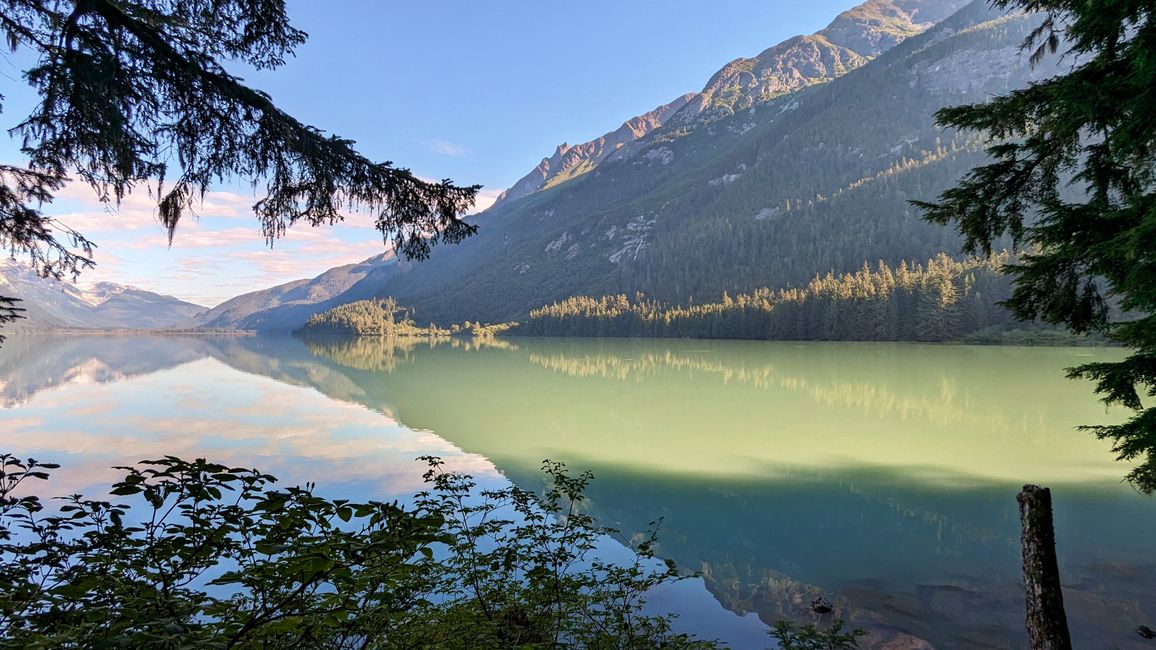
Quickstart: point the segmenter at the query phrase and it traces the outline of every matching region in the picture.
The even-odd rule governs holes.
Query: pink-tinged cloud
[[[119,213],[128,211],[156,213],[158,200],[153,185],[140,184],[120,201],[107,205],[101,202],[98,196],[87,183],[74,181],[69,183],[54,196],[56,201],[76,202],[92,208]],[[192,207],[194,216],[235,217],[253,217],[252,207],[259,198],[255,195],[246,195],[234,192],[213,190],[202,195],[195,195]]]
[[[101,203],[86,184],[73,182],[59,193],[57,207],[61,210],[53,215],[59,222],[93,239],[97,245],[94,257],[97,267],[84,273],[79,282],[83,287],[100,281],[130,285],[170,295],[210,307],[241,294],[297,280],[314,277],[334,267],[350,264],[387,252],[390,248],[373,225],[373,215],[357,211],[335,226],[296,225],[269,247],[250,208],[256,197],[229,191],[209,191],[189,216],[180,222],[170,247],[166,230],[158,223],[155,197],[143,186],[124,198],[115,209]],[[488,208],[500,193],[497,189],[480,191],[472,214]]]
[[[484,189],[478,192],[474,207],[470,210],[470,214],[475,214],[483,211],[489,208],[496,202],[497,198],[504,190]]]
[[[255,228],[240,227],[210,230],[195,224],[189,227],[181,228],[179,234],[174,238],[171,249],[179,251],[194,249],[212,248],[216,249],[250,245],[261,237],[260,232]],[[136,250],[154,249],[168,246],[168,235],[163,232],[157,232],[142,236],[138,236],[116,243],[118,249]]]
[[[314,277],[334,267],[358,262],[389,250],[368,213],[356,213],[334,226],[313,227],[299,223],[269,247],[250,208],[256,197],[228,191],[210,191],[180,223],[170,246],[166,230],[158,223],[155,197],[143,185],[113,208],[102,204],[87,185],[72,182],[59,193],[57,203],[47,211],[61,223],[91,238],[97,245],[94,257],[97,267],[82,274],[79,284],[85,286],[104,281],[136,286],[211,307],[234,296],[295,280]]]

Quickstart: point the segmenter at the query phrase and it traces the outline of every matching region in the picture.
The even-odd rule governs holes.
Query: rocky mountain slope
[[[774,46],[751,58],[739,58],[727,64],[710,79],[700,92],[687,94],[646,114],[630,119],[617,130],[593,141],[572,147],[564,143],[533,170],[500,196],[495,206],[526,196],[592,170],[609,157],[632,151],[627,145],[670,123],[684,128],[715,121],[811,85],[823,83],[852,70],[909,37],[920,33],[965,5],[968,0],[870,0],[841,14],[824,29],[812,35],[794,37]]]
[[[922,26],[954,8],[958,1],[874,0],[840,16],[820,39],[839,49],[831,39],[882,48],[911,30],[923,30],[829,81],[804,84],[781,96],[769,91],[772,79],[795,79],[792,75],[749,78],[732,106],[750,108],[729,114],[700,112],[692,123],[679,123],[679,115],[695,109],[692,100],[658,129],[621,147],[588,172],[491,209],[476,219],[481,233],[459,246],[439,249],[428,263],[404,267],[395,264],[358,282],[326,304],[337,304],[373,296],[391,296],[415,309],[417,321],[522,320],[529,310],[569,296],[644,293],[656,299],[684,304],[716,300],[724,293],[804,285],[818,273],[847,273],[881,260],[891,265],[959,251],[961,242],[952,230],[923,222],[908,201],[932,198],[984,158],[982,137],[939,130],[933,114],[943,106],[979,101],[1054,73],[1052,62],[1032,69],[1017,48],[1040,18],[1003,14],[977,0],[925,30]],[[262,327],[295,328],[308,317],[303,312],[290,318],[264,318]],[[815,47],[836,53],[817,39],[797,39],[786,49]]]
[[[8,325],[5,329],[47,329],[70,328],[93,329],[123,328],[140,329],[163,329],[193,327],[198,316],[205,312],[205,307],[153,292],[108,282],[97,283],[88,289],[82,289],[70,283],[41,278],[27,266],[8,261],[0,266],[0,295],[15,297],[23,300],[18,306],[26,310],[25,318]]]
[[[660,127],[692,98],[694,94],[686,94],[645,114],[634,117],[623,123],[619,128],[596,139],[574,146],[562,142],[550,157],[544,159],[529,173],[505,191],[501,193],[495,202],[494,207],[521,198],[546,187],[558,184],[592,169],[620,148]]]
[[[839,15],[818,34],[831,42],[870,58],[876,56],[910,37],[921,33],[935,24],[947,18],[967,4],[969,0],[952,0],[944,2],[928,2],[924,0],[870,0]]]

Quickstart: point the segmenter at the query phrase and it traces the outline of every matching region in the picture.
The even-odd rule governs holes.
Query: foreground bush
[[[672,566],[655,568],[650,541],[641,545],[634,563],[619,566],[597,560],[591,550],[603,533],[580,508],[589,475],[570,477],[560,463],[546,463],[547,490],[539,496],[514,487],[478,493],[470,477],[444,471],[439,460],[429,458],[428,488],[409,509],[395,503],[334,501],[317,496],[312,485],[273,490],[274,477],[255,471],[169,457],[123,468],[127,475],[109,491],[115,499],[103,502],[73,495],[51,505],[28,493],[57,466],[0,454],[0,648],[84,647],[247,648],[571,647],[598,648],[711,647],[670,631],[670,619],[642,613],[647,590],[678,578]]]

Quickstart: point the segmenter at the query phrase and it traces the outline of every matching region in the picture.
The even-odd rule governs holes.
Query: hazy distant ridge
[[[203,327],[231,329],[295,329],[312,315],[344,302],[350,302],[357,298],[349,298],[333,304],[334,299],[348,292],[353,286],[371,276],[387,272],[395,266],[396,260],[392,253],[384,253],[358,263],[332,268],[312,279],[298,279],[267,289],[247,293],[228,300],[200,315],[198,321]]]
[[[110,282],[100,282],[87,289],[82,289],[73,284],[39,277],[30,267],[11,262],[0,265],[0,295],[21,298],[20,307],[26,309],[25,318],[10,325],[13,329],[57,329],[62,328],[107,329],[123,328],[136,329],[167,329],[195,326],[197,317],[207,308],[174,297]]]

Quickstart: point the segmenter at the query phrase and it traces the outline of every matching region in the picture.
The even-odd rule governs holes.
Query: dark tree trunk
[[[1056,554],[1052,515],[1052,504],[1050,490],[1036,485],[1025,485],[1018,498],[1022,527],[1022,552],[1024,579],[1026,595],[1026,626],[1032,650],[1071,650],[1071,642],[1064,607]]]

